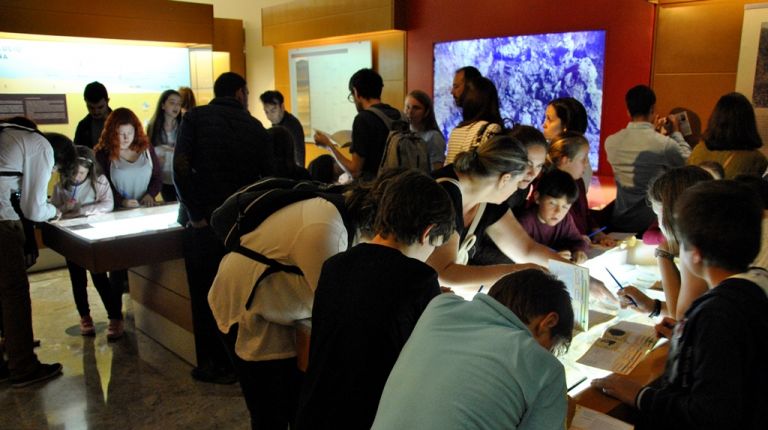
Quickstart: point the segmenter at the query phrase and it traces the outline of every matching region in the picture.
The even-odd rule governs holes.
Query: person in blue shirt
[[[507,275],[494,284],[488,294],[477,294],[471,302],[452,294],[443,294],[432,300],[422,315],[390,374],[381,397],[373,429],[494,429],[564,429],[567,410],[565,374],[563,367],[552,352],[567,348],[571,341],[574,319],[570,296],[564,284],[548,274],[533,268]]]

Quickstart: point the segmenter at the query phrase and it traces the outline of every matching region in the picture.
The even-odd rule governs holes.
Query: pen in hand
[[[607,229],[607,226],[604,226],[599,229],[594,231],[591,233],[587,235],[590,239],[592,238],[603,231]]]
[[[618,280],[607,267],[605,269],[618,286],[621,291],[624,287],[622,285]],[[627,297],[633,306],[637,307],[637,303],[636,302],[632,297],[628,296]]]

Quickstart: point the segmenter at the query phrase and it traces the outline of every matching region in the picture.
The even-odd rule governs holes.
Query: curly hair
[[[148,149],[150,144],[147,136],[139,119],[130,109],[124,108],[117,108],[107,118],[98,143],[94,148],[95,152],[104,152],[108,154],[110,160],[116,160],[119,158],[120,144],[118,133],[118,128],[122,125],[128,124],[133,126],[135,132],[134,139],[129,148],[136,153],[140,153]]]

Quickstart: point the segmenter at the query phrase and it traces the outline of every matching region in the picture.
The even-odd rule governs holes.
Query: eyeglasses
[[[350,103],[354,103],[355,99],[354,98],[354,94],[351,92],[350,92],[347,98]]]

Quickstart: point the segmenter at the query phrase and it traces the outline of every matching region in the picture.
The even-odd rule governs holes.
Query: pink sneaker
[[[122,319],[110,319],[107,331],[107,338],[110,342],[121,338],[124,334],[124,323]]]
[[[82,336],[95,336],[95,327],[92,319],[90,315],[81,317],[80,322],[80,331]]]

